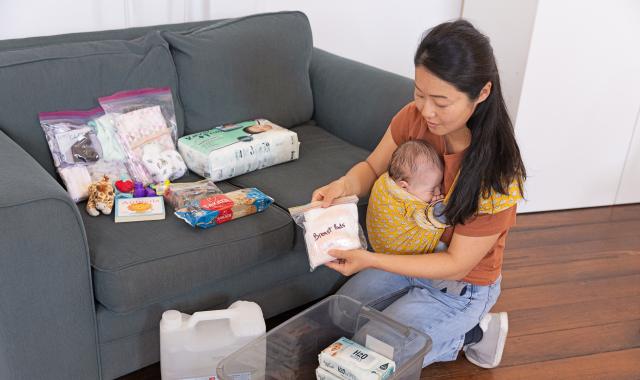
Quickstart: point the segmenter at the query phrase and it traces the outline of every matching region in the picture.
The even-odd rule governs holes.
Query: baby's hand
[[[433,203],[437,201],[442,200],[444,199],[444,195],[441,192],[440,186],[436,186],[438,187],[434,188],[433,196],[430,203]]]
[[[436,195],[434,194],[430,202],[431,203],[433,203],[440,200],[444,199],[444,195],[440,194]]]

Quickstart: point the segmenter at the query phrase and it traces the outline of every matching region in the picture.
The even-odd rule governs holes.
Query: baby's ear
[[[405,180],[401,180],[396,183],[400,186],[400,187],[404,189],[408,189],[409,185],[408,182],[404,181]]]

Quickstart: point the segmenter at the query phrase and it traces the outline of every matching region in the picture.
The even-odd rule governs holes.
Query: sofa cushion
[[[275,297],[266,304],[261,304],[265,318],[271,317],[288,309],[283,304],[295,307],[327,294],[326,289],[336,284],[341,279],[345,279],[340,274],[324,266],[310,272],[304,239],[296,240],[296,246],[287,252],[259,265],[247,269],[233,276],[228,276],[222,280],[213,281],[172,298],[168,298],[133,312],[124,314],[110,311],[101,306],[98,307],[99,338],[101,343],[105,343],[152,329],[157,329],[162,314],[165,310],[176,309],[189,314],[198,311],[224,307],[239,299],[246,300],[247,294],[264,293],[273,293],[275,289],[287,289],[284,293],[287,297]],[[307,286],[300,286],[299,278],[308,278]],[[307,299],[296,303],[301,297]]]
[[[166,218],[160,221],[154,221],[114,224],[112,216],[91,217],[81,209],[86,229],[92,262],[95,298],[108,309],[117,312],[128,312],[189,291],[195,287],[231,276],[289,251],[294,244],[294,229],[290,216],[274,205],[261,213],[246,217],[209,229],[195,229],[173,215],[169,205]],[[220,188],[224,191],[231,191],[237,188],[225,183],[219,183]],[[196,180],[188,177],[184,180]],[[85,207],[83,202],[78,207]]]
[[[185,33],[165,32],[164,37],[169,41],[180,80],[181,97],[185,108],[185,133],[190,134],[206,130],[218,125],[258,118],[265,118],[283,126],[289,127],[310,120],[313,110],[313,105],[309,75],[309,69],[313,44],[309,22],[306,16],[298,11],[257,15],[223,21],[194,31]]]
[[[308,203],[314,190],[344,175],[355,164],[366,159],[369,152],[344,141],[326,131],[322,128],[311,124],[306,124],[290,129],[297,133],[300,144],[299,160],[297,160],[267,168],[227,180],[238,187],[257,187],[274,198],[276,203],[285,209]],[[360,204],[366,204],[368,197],[360,199]]]
[[[25,149],[53,176],[55,171],[47,143],[38,121],[38,113],[71,109],[86,109],[98,106],[98,97],[112,94],[117,91],[146,87],[159,87],[170,86],[173,90],[177,121],[181,133],[183,122],[183,114],[177,91],[178,87],[175,67],[167,43],[157,31],[132,41],[107,41],[70,43],[14,50],[0,51],[0,95],[0,129]]]

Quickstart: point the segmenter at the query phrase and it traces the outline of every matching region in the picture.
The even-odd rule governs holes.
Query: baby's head
[[[423,141],[417,140],[410,140],[399,146],[392,155],[390,165],[388,172],[390,177],[401,187],[413,195],[424,201],[429,202],[436,196],[440,196],[440,187],[443,177],[443,164],[438,154],[432,146]]]

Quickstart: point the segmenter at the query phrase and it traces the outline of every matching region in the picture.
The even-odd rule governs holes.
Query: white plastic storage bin
[[[237,301],[227,309],[197,312],[192,315],[185,314],[175,310],[164,311],[160,325],[161,370],[162,380],[192,379],[210,379],[215,377],[216,368],[224,357],[235,351],[265,333],[265,323],[261,309],[255,302]]]
[[[341,337],[345,337],[395,360],[397,369],[391,379],[415,380],[420,378],[423,359],[431,347],[431,341],[428,336],[416,330],[403,325],[387,317],[377,310],[365,306],[347,296],[335,295],[329,297],[273,329],[268,333],[222,360],[217,370],[218,378],[222,380],[263,380],[316,379],[315,371],[318,366],[318,355],[322,350]]]

